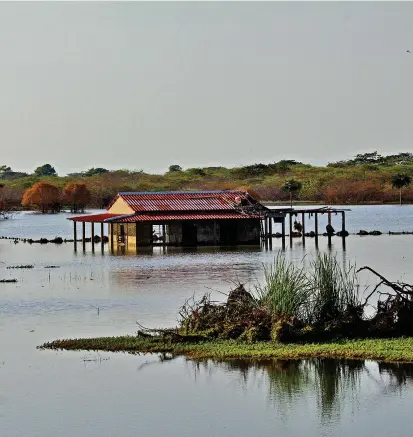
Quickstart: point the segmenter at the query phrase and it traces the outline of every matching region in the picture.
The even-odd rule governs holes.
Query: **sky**
[[[234,3],[205,2],[87,3],[41,3],[0,2],[0,164],[10,165],[14,170],[31,172],[39,165],[50,162],[61,175],[94,167],[140,169],[149,172],[164,172],[173,163],[185,168],[203,166],[240,166],[259,162],[268,163],[284,159],[292,159],[317,165],[352,157],[358,153],[377,150],[382,154],[413,150],[413,3],[409,2]]]

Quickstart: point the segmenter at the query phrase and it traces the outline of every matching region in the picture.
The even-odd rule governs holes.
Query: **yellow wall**
[[[107,212],[109,213],[118,214],[130,214],[134,212],[132,208],[121,198],[119,197],[110,208]]]

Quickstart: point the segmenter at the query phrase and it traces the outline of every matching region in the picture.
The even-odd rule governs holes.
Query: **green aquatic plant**
[[[269,308],[273,315],[278,318],[291,318],[295,317],[301,320],[306,319],[308,302],[310,301],[313,293],[313,288],[304,266],[299,267],[286,260],[283,254],[278,254],[273,264],[264,267],[264,279],[263,283],[256,286],[256,297],[258,304]]]
[[[318,254],[314,261],[311,262],[311,281],[314,292],[312,295],[312,300],[309,306],[309,315],[312,323],[322,324],[345,317],[350,312],[358,312],[360,317],[362,316],[362,306],[358,291],[356,267],[352,264],[342,266],[334,255],[330,254]]]

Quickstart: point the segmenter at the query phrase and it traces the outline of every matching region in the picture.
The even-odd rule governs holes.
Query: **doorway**
[[[197,245],[197,228],[195,223],[193,222],[188,222],[186,221],[182,223],[182,245],[186,247],[192,247]]]
[[[234,220],[224,220],[220,222],[220,245],[229,246],[238,244],[237,243],[237,225],[238,223]]]

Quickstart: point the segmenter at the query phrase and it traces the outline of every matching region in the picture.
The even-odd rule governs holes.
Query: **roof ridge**
[[[174,194],[217,194],[240,193],[244,193],[247,191],[245,190],[199,190],[197,191],[186,190],[182,191],[168,191],[138,192],[140,191],[132,192],[120,192],[117,194],[121,196],[128,195],[151,195]]]

